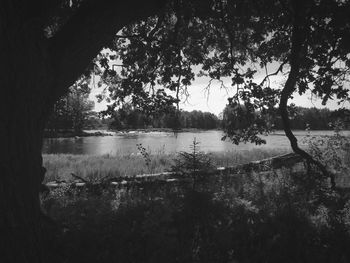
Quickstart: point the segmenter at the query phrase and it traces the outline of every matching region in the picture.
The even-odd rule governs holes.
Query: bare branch
[[[265,64],[266,75],[259,85],[261,86],[262,85],[266,82],[264,81],[268,81],[270,86],[270,79],[268,79],[272,76],[278,75],[281,72],[283,72],[283,68],[284,66],[288,61],[288,59],[285,59],[280,65],[276,71],[272,73],[268,74],[267,71],[266,65]]]
[[[189,100],[190,95],[188,91],[188,87],[186,84],[183,88],[182,90],[181,88],[181,96],[184,95],[185,97],[184,103],[188,103],[189,105],[193,106],[190,102],[189,104],[188,98]]]

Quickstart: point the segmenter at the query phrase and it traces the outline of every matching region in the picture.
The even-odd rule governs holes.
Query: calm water
[[[141,144],[152,153],[171,153],[181,151],[187,151],[194,138],[200,142],[200,149],[205,152],[213,152],[239,150],[247,150],[257,148],[279,148],[290,149],[289,142],[282,131],[278,131],[268,136],[262,136],[268,142],[260,147],[249,143],[245,144],[235,145],[228,141],[221,141],[222,133],[220,130],[208,131],[184,132],[175,134],[167,132],[161,132],[139,133],[139,132],[120,134],[115,134],[112,136],[96,137],[44,139],[43,153],[58,153],[81,154],[97,155],[108,154],[129,154],[138,152],[136,144]],[[312,131],[311,135],[332,135],[333,131]],[[295,134],[300,142],[306,135],[306,131],[295,131]],[[344,131],[343,134],[350,136],[350,131]]]

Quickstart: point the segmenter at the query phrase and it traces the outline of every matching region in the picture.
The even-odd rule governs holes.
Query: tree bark
[[[162,1],[139,1],[133,0],[124,2],[107,0],[95,1],[85,1],[91,6],[86,6],[73,17],[72,21],[66,24],[55,37],[49,39],[45,37],[44,30],[45,26],[41,16],[44,1],[1,0],[0,5],[0,92],[1,99],[0,108],[0,240],[0,263],[13,262],[17,263],[28,262],[45,262],[42,238],[42,226],[39,193],[45,170],[42,166],[42,158],[41,153],[44,127],[55,101],[68,90],[69,86],[81,75],[91,61],[121,27],[136,19],[146,17],[157,12],[162,5],[157,5]]]
[[[45,170],[42,168],[41,149],[42,130],[39,122],[23,121],[20,124],[15,121],[6,125],[5,129],[1,129],[1,133],[8,133],[7,137],[0,136],[3,141],[5,137],[6,142],[2,142],[0,167],[1,171],[0,194],[0,218],[1,246],[2,255],[1,262],[42,262],[43,258],[41,236],[41,216],[39,196],[39,191]],[[33,113],[27,114],[22,111],[20,118],[25,118],[29,115],[33,117]]]
[[[291,52],[289,58],[290,68],[290,72],[281,94],[279,108],[285,133],[290,142],[292,150],[306,160],[310,164],[316,165],[321,171],[325,177],[329,177],[332,189],[335,189],[336,185],[334,176],[330,173],[327,170],[323,164],[316,160],[310,155],[299,147],[298,142],[291,129],[287,107],[289,98],[293,93],[295,91],[300,71],[302,57],[306,55],[307,49],[305,45],[307,37],[307,24],[306,11],[308,6],[305,3],[301,4],[297,1],[294,1],[294,21],[291,40]]]
[[[0,90],[1,101],[0,106],[0,234],[0,262],[43,262],[41,215],[39,193],[45,170],[42,166],[42,159],[41,152],[44,127],[51,107],[47,100],[49,93],[48,87],[53,84],[53,73],[48,50],[48,44],[42,30],[42,25],[39,19],[25,15],[28,3],[20,3],[16,1],[4,1],[0,3]]]

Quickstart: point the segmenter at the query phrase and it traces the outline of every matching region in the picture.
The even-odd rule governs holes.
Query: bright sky
[[[220,89],[220,83],[217,81],[213,81],[208,96],[208,92],[205,92],[209,82],[209,78],[202,77],[197,79],[187,88],[190,95],[185,102],[185,97],[182,98],[182,102],[180,104],[180,108],[187,111],[198,110],[209,112],[211,112],[217,115],[221,113],[227,103],[227,98],[235,94],[233,90]],[[299,106],[325,108],[321,104],[321,100],[311,97],[311,93],[307,93],[302,96],[295,95],[293,100],[289,100]],[[97,88],[92,87],[92,91],[90,95],[91,100],[95,101],[95,110],[100,111],[106,109],[106,102],[98,103],[95,96],[101,92],[101,88]],[[270,77],[271,86],[276,87],[281,87],[286,79],[281,75]],[[326,107],[330,109],[335,109],[340,108],[335,101],[329,101]],[[255,80],[259,83],[265,75],[260,72]],[[271,65],[269,71],[270,73],[274,71],[275,65]],[[230,80],[226,80],[225,85],[230,88]],[[342,106],[349,107],[349,104]]]

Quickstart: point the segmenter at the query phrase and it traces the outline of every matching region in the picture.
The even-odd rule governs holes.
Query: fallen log
[[[227,167],[218,167],[208,171],[208,175],[230,175],[234,176],[238,174],[256,172],[263,172],[286,168],[292,168],[298,165],[303,165],[303,158],[294,153],[290,153],[283,155],[277,156],[261,160],[239,165]],[[71,172],[71,174],[76,180],[70,184],[80,188],[101,185],[103,184],[113,186],[124,186],[131,184],[149,182],[158,182],[160,181],[170,183],[187,179],[173,172],[162,172],[164,173],[148,174],[142,174],[134,176],[123,176],[115,178],[105,178],[100,182],[90,182],[83,178]],[[54,181],[46,183],[46,186],[50,189],[56,188],[68,184],[65,182]]]

